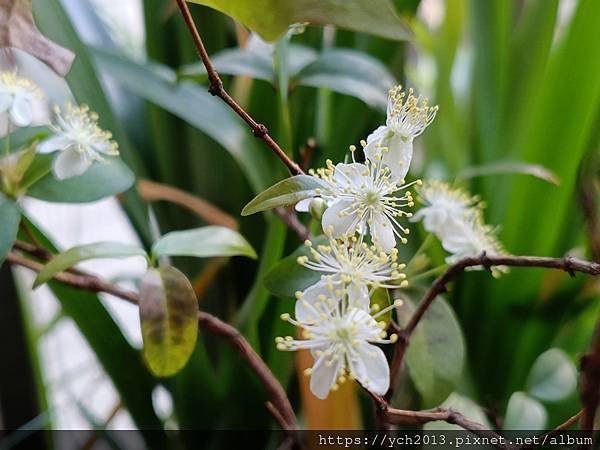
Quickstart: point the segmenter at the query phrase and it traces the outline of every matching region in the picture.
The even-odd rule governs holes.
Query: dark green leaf
[[[362,100],[369,105],[385,110],[387,105],[388,92],[390,88],[396,84],[395,78],[385,66],[378,60],[363,52],[347,49],[331,49],[323,52],[318,59],[302,69],[297,76],[296,82],[301,85],[327,88],[340,93],[353,96]]]
[[[453,311],[443,298],[438,298],[428,310],[413,334],[406,356],[406,361],[409,373],[426,407],[432,407],[441,403],[454,390],[461,378],[465,356],[465,345],[461,330]],[[398,315],[401,325],[405,325],[413,313],[415,308],[412,300],[405,299],[405,303],[397,309]]]
[[[132,187],[135,181],[135,176],[123,162],[120,158],[111,157],[102,162],[94,163],[83,175],[65,180],[57,180],[50,172],[28,190],[27,194],[32,197],[51,202],[78,203],[90,202],[121,193]]]
[[[242,209],[241,216],[246,216],[277,207],[293,205],[301,200],[315,196],[316,190],[323,187],[323,183],[317,177],[306,175],[298,175],[282,180],[259,194]]]
[[[215,226],[210,226],[196,229],[169,233],[156,242],[153,247],[153,256],[157,257],[166,255],[175,256],[209,257],[218,256],[234,256],[238,255],[245,256],[255,259],[257,256],[254,250],[244,237],[237,232],[225,227]]]
[[[194,291],[188,279],[179,270],[169,266],[158,269],[150,269],[144,277],[141,284],[139,309],[144,345],[144,357],[150,369],[157,377],[168,377],[175,374],[184,367],[192,354],[196,343],[198,331],[198,306]]]
[[[21,217],[20,209],[16,203],[0,194],[0,265],[1,265],[16,239]]]
[[[64,252],[57,255],[50,260],[39,273],[34,283],[35,288],[51,279],[57,274],[83,261],[94,259],[126,258],[134,256],[147,256],[144,250],[136,246],[115,242],[101,242],[74,247]]]
[[[557,348],[553,348],[540,355],[534,363],[529,376],[527,384],[529,394],[543,401],[554,402],[562,400],[569,396],[575,389],[577,385],[577,370],[570,358],[561,350]]]
[[[310,251],[306,245],[302,245],[290,255],[280,261],[268,272],[264,278],[264,286],[272,293],[281,297],[293,297],[297,291],[302,291],[319,281],[321,279],[322,273],[308,269],[298,263],[297,258],[303,256],[310,256]],[[325,244],[328,239],[324,236],[320,236],[311,240],[314,246]]]
[[[377,35],[386,38],[397,40],[404,40],[410,38],[411,33],[407,26],[398,16],[392,4],[387,0],[346,0],[342,2],[334,0],[262,0],[251,2],[243,0],[190,0],[191,2],[203,4],[219,10],[231,16],[268,40],[273,41],[283,34],[290,25],[298,23],[307,23],[319,25],[331,24],[339,27]]]

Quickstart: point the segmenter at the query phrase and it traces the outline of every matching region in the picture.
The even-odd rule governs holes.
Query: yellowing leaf
[[[368,33],[395,40],[405,40],[411,38],[411,33],[407,26],[398,16],[393,6],[388,0],[254,0],[187,0],[193,3],[204,4],[225,13],[247,26],[268,41],[274,41],[286,31],[290,25],[298,23],[306,23],[318,25],[325,25],[329,24],[356,31]]]
[[[185,366],[195,347],[198,331],[197,314],[198,310],[196,297],[189,281],[181,272],[173,267],[168,266],[157,269],[150,269],[143,278],[140,291],[140,300],[139,309],[144,347],[143,351],[145,359],[151,372],[160,377],[166,377],[174,375]]]

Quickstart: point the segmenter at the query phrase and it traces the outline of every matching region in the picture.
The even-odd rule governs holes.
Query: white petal
[[[357,227],[359,219],[356,213],[346,214],[344,213],[354,209],[352,201],[346,200],[339,200],[327,208],[322,218],[322,227],[326,232],[332,226],[333,233],[333,237],[338,238],[348,233],[353,233]]]
[[[348,164],[340,163],[335,166],[335,171],[333,177],[338,186],[345,187],[352,186],[358,189],[362,185],[369,179],[367,167],[361,163],[352,163]]]
[[[309,212],[309,207],[312,200],[312,198],[308,198],[298,202],[295,206],[295,210],[299,212]]]
[[[10,110],[10,114],[12,122],[16,125],[20,127],[25,127],[30,125],[33,119],[33,111],[31,102],[28,98],[22,97],[17,96],[14,101]]]
[[[349,307],[352,307],[368,312],[370,311],[370,302],[369,291],[366,285],[361,283],[352,283],[347,287],[348,295]]]
[[[60,135],[56,135],[46,139],[39,144],[37,148],[38,153],[45,154],[53,152],[59,150],[65,150],[71,145],[72,141]]]
[[[113,146],[108,142],[99,142],[101,143],[96,143],[91,146],[96,152],[108,155],[113,155],[115,154],[115,150]]]
[[[396,246],[396,241],[392,224],[388,217],[384,213],[374,214],[371,226],[371,232],[374,243],[382,247],[385,252],[389,252]]]
[[[363,150],[366,157],[372,161],[375,155],[381,151],[379,146],[381,143],[391,130],[386,126],[380,126],[367,137],[367,144]]]
[[[90,167],[91,163],[81,154],[75,150],[65,150],[56,157],[53,163],[52,170],[54,175],[57,179],[62,180],[81,175]]]
[[[365,388],[374,393],[381,395],[385,394],[389,387],[389,366],[384,353],[381,349],[374,345],[364,342],[359,342],[353,347],[356,358],[351,362],[354,374],[357,379]]]
[[[396,133],[384,143],[386,147],[387,145],[388,151],[383,154],[383,163],[387,165],[390,169],[393,177],[397,180],[404,180],[410,167],[413,154],[413,142],[412,138],[406,139]]]
[[[332,362],[332,355],[336,355],[331,347],[330,350],[323,352],[314,365],[312,369],[310,384],[310,389],[317,398],[321,399],[325,399],[328,395],[331,388],[336,382],[341,364],[341,359],[339,356]]]
[[[324,295],[326,299],[332,297],[331,291],[328,287],[328,281],[323,279],[305,290],[303,293],[302,298],[297,301],[295,305],[295,316],[297,321],[308,324],[314,323],[320,313],[324,313],[328,314],[335,305],[329,305],[321,301],[320,297]]]
[[[12,95],[5,93],[0,93],[0,113],[6,112],[11,106],[13,99]]]

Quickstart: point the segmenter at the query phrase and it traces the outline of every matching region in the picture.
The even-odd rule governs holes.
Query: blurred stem
[[[278,113],[279,117],[279,139],[288,156],[293,157],[293,143],[291,127],[291,122],[288,97],[289,88],[288,67],[288,49],[290,37],[289,34],[285,34],[282,38],[278,40],[275,46],[274,63],[274,68],[276,76],[277,84]]]
[[[439,275],[445,271],[447,269],[448,265],[447,264],[443,264],[434,268],[411,277],[410,280],[409,280],[411,284],[417,281],[419,281],[423,279],[426,279],[430,277]]]
[[[329,142],[331,126],[330,120],[331,116],[332,94],[329,89],[319,88],[317,94],[316,125],[316,133],[318,145],[325,145]],[[335,42],[335,27],[327,26],[323,28],[322,49],[325,50],[331,48]]]
[[[11,147],[10,138],[10,131],[6,136],[4,140],[5,140],[5,153],[7,157],[10,155],[10,145]]]

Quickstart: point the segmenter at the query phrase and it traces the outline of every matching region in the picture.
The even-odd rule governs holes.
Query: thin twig
[[[198,320],[200,328],[204,329],[225,339],[231,346],[235,348],[252,369],[264,385],[272,399],[272,403],[277,407],[289,430],[297,428],[295,416],[284,389],[265,363],[238,330],[214,316],[204,312],[198,312]],[[85,273],[77,274],[64,272],[54,276],[55,280],[76,288],[92,292],[103,292],[124,300],[135,305],[139,305],[139,297],[137,293],[123,289],[105,281],[94,275]],[[42,264],[23,257],[11,251],[7,256],[6,261],[11,264],[28,268],[38,273],[43,268]]]
[[[600,320],[595,330],[590,349],[581,359],[581,400],[583,407],[583,411],[581,419],[581,430],[590,431],[594,429],[595,418],[600,402]]]
[[[600,275],[600,263],[585,261],[568,256],[563,258],[557,258],[526,256],[515,256],[509,255],[489,256],[484,253],[480,256],[466,257],[449,267],[442,275],[437,278],[423,297],[411,318],[398,337],[390,370],[390,387],[385,396],[386,402],[391,399],[396,378],[402,366],[405,353],[409,344],[410,338],[415,329],[437,296],[447,291],[446,285],[455,277],[469,267],[482,266],[488,269],[495,266],[532,267],[549,268],[563,270],[574,277],[576,271],[595,276]]]
[[[293,175],[298,175],[304,173],[300,166],[293,161],[273,139],[269,134],[266,126],[258,122],[243,109],[225,90],[221,79],[205,48],[204,44],[185,0],[176,0],[185,22],[190,32],[199,56],[203,63],[207,71],[209,83],[209,91],[212,95],[220,98],[239,116],[249,125],[254,135],[264,141],[286,166]]]
[[[311,233],[303,223],[299,220],[297,214],[292,207],[285,208],[281,207],[275,209],[275,214],[286,224],[288,228],[295,232],[299,239],[303,241],[311,238]]]

